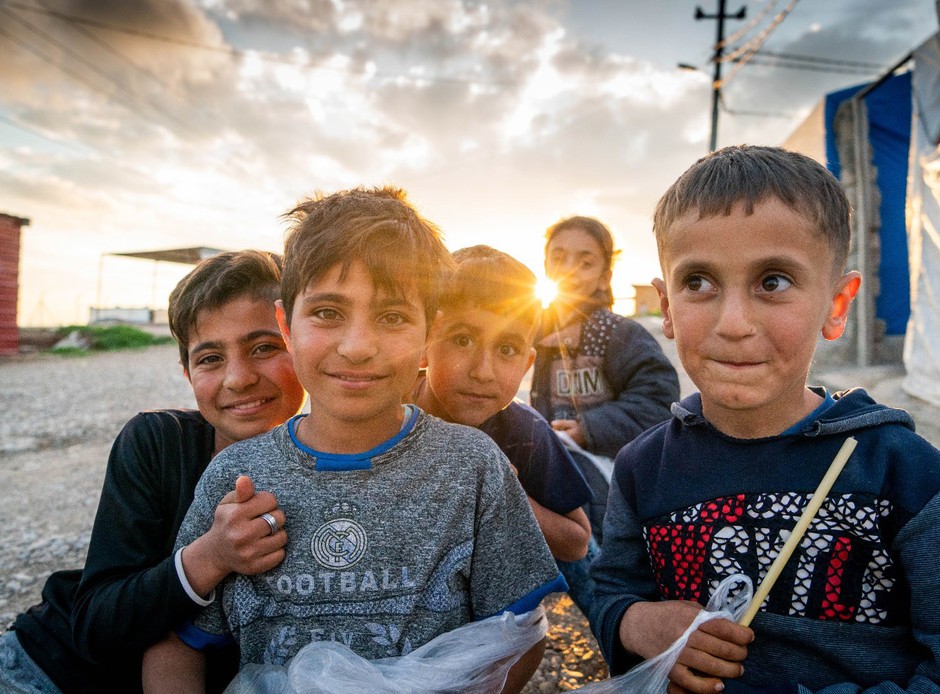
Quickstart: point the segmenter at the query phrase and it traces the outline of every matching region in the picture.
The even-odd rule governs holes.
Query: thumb
[[[242,503],[248,501],[254,496],[255,492],[253,481],[250,477],[243,475],[236,478],[235,489],[235,499],[236,503]]]

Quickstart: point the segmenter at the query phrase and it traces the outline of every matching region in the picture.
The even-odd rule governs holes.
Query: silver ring
[[[279,529],[279,525],[278,522],[272,514],[266,512],[258,516],[265,521],[268,525],[270,530],[269,535],[273,535],[277,533]]]

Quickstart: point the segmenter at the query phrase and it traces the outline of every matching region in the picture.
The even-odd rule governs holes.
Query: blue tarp
[[[910,312],[910,283],[905,208],[912,113],[911,86],[911,72],[891,77],[864,97],[869,119],[869,138],[873,151],[873,161],[877,171],[877,183],[881,196],[880,213],[881,223],[880,238],[881,253],[879,271],[880,293],[876,300],[876,316],[886,322],[886,332],[890,335],[901,335],[905,333]],[[839,176],[841,168],[832,125],[839,105],[867,86],[863,84],[828,94],[825,100],[825,121],[827,166],[834,175]]]

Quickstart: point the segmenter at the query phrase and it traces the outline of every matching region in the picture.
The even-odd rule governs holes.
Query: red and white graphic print
[[[797,615],[822,620],[892,624],[895,604],[900,598],[895,593],[896,569],[882,539],[881,522],[891,513],[890,503],[852,494],[826,499],[762,609],[782,614]],[[799,493],[739,494],[706,501],[655,520],[644,528],[654,574],[662,599],[696,600],[704,604],[718,583],[729,574],[744,573],[758,586],[797,521],[810,495]]]

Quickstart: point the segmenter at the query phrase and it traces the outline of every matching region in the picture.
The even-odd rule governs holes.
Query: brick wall
[[[19,332],[17,324],[17,310],[21,227],[29,224],[29,220],[0,213],[0,355],[18,354],[19,348]]]

